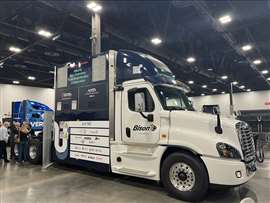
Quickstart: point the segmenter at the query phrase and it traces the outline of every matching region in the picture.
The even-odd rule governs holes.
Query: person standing
[[[7,163],[10,161],[7,158],[7,151],[6,149],[9,135],[8,134],[8,130],[9,124],[8,122],[4,122],[4,123],[0,128],[0,159],[4,159],[4,162]]]
[[[25,162],[27,159],[27,150],[28,136],[30,132],[29,127],[29,125],[25,122],[24,121],[19,131],[19,163]]]
[[[10,159],[13,160],[16,158],[15,151],[16,140],[18,140],[20,127],[20,123],[19,122],[15,122],[11,127],[10,134],[10,146],[11,150],[10,155]]]

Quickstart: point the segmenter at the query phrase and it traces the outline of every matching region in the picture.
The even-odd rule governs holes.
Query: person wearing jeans
[[[29,125],[25,122],[24,121],[20,129],[19,138],[19,163],[21,163],[27,161],[27,152],[28,136],[30,132],[29,127]]]

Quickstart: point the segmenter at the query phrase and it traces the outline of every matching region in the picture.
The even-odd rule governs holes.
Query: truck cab
[[[256,168],[254,142],[249,126],[244,122],[237,120],[195,111],[185,94],[189,88],[184,84],[176,80],[169,68],[161,61],[149,55],[133,51],[121,50],[106,52],[85,63],[79,63],[72,67],[66,66],[57,71],[56,107],[55,140],[55,158],[57,162],[79,165],[100,170],[105,170],[110,172],[161,181],[169,193],[178,198],[189,201],[196,201],[202,199],[207,192],[209,184],[232,186],[241,185],[254,176]]]

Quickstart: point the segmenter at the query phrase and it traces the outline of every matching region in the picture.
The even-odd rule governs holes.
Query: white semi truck
[[[87,60],[68,64],[56,70],[56,94],[54,156],[55,162],[82,166],[89,168],[148,179],[160,181],[170,194],[182,200],[193,201],[203,199],[210,184],[233,186],[244,184],[255,175],[256,167],[254,141],[249,127],[246,123],[233,119],[194,111],[185,94],[186,86],[176,81],[174,76],[168,67],[161,61],[149,55],[133,51],[122,50],[105,52]]]

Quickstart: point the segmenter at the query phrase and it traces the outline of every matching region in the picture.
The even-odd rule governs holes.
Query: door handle
[[[129,139],[131,135],[130,129],[128,126],[126,129],[126,135]]]

